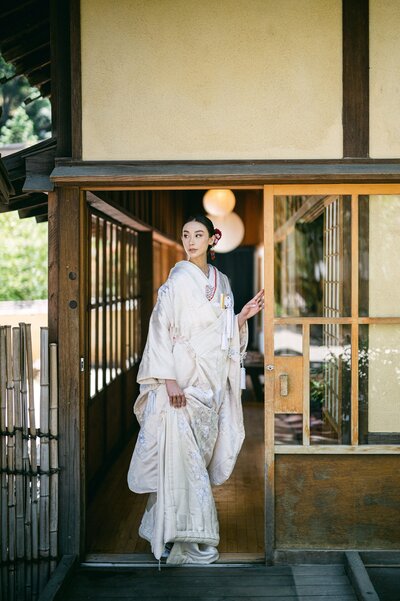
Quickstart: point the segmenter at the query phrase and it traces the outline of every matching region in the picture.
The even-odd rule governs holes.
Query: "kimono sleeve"
[[[241,327],[239,327],[238,318],[238,313],[235,316],[235,326],[239,332],[239,342],[241,358],[243,359],[243,356],[247,349],[249,332],[248,331],[248,326],[247,319]],[[228,279],[225,275],[225,285],[228,293],[231,297],[233,302],[234,296]]]
[[[172,335],[174,327],[174,297],[173,282],[170,277],[159,289],[156,304],[151,315],[147,339],[142,359],[138,373],[137,382],[141,384],[145,383],[149,381],[171,379],[176,379],[176,373],[173,355],[173,344]]]

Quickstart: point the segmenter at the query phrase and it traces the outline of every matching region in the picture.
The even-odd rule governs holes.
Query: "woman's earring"
[[[210,252],[210,254],[211,260],[215,260],[215,251],[211,249]]]

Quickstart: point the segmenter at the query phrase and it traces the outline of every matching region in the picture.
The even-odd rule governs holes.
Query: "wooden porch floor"
[[[171,601],[176,599],[196,601],[335,601],[358,601],[342,565],[319,565],[275,566],[250,566],[230,567],[221,566],[205,567],[162,567],[160,572],[156,567],[122,569],[80,568],[75,572],[62,597],[62,601],[85,601],[94,600],[111,601],[116,599],[131,600]]]
[[[262,559],[264,552],[264,479],[263,462],[264,456],[263,403],[255,402],[251,386],[244,396],[244,410],[246,438],[232,476],[224,485],[214,488],[214,493],[220,525],[220,554],[251,554],[250,560],[254,560],[257,555]],[[134,444],[133,440],[121,455],[101,485],[89,509],[87,517],[87,553],[92,554],[151,554],[149,543],[138,536],[138,529],[147,501],[147,495],[136,495],[127,488],[126,476]]]

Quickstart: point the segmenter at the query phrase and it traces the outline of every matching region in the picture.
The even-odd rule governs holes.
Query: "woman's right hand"
[[[178,385],[176,380],[165,380],[166,387],[169,399],[170,405],[176,408],[185,407],[186,405],[186,399],[184,394],[182,390]]]

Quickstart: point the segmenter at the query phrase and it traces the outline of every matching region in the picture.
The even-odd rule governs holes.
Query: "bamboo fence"
[[[48,344],[48,328],[41,328],[40,397],[40,428],[36,424],[34,389],[34,375],[32,355],[31,328],[30,324],[20,323],[18,327],[0,326],[0,474],[1,478],[0,499],[1,528],[0,533],[1,560],[0,565],[0,598],[9,601],[35,601],[57,565],[58,555],[57,542],[58,518],[58,470],[57,373],[57,349],[55,344]]]

